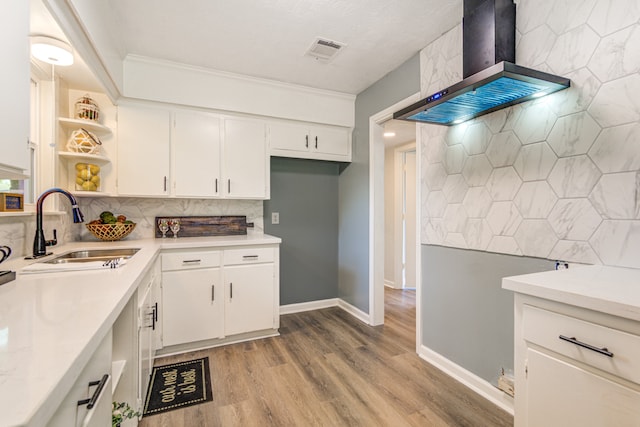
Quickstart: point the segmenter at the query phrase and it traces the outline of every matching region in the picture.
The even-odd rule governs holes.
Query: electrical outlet
[[[272,212],[272,224],[279,224],[279,212]]]

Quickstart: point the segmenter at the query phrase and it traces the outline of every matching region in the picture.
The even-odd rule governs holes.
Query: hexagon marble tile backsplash
[[[576,262],[640,268],[640,111],[640,0],[519,0],[517,4],[517,33],[516,62],[521,65],[571,78],[571,88],[547,97],[499,111],[453,127],[420,124],[418,135],[421,152],[422,243]],[[421,51],[421,93],[426,96],[462,79],[462,27],[458,25]]]

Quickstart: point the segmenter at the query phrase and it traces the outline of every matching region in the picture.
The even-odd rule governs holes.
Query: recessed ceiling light
[[[396,135],[395,132],[384,132],[383,135],[385,137],[394,137]]]
[[[33,36],[31,39],[31,53],[35,58],[50,64],[61,66],[65,66],[72,65],[74,61],[72,48],[69,44],[61,40],[46,36]]]

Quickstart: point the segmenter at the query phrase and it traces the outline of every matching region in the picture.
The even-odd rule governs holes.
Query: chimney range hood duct
[[[395,113],[392,118],[397,119],[451,126],[500,109],[546,95],[569,87],[570,79],[515,65],[515,19],[516,7],[512,0],[464,0],[463,35],[463,81],[439,91]]]

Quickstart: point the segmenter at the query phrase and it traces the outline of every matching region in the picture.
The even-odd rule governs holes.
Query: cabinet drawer
[[[274,262],[274,248],[256,247],[258,248],[229,249],[224,251],[224,265],[234,265],[258,263],[263,263]]]
[[[640,384],[640,336],[635,335],[575,318],[527,305],[523,305],[523,335],[525,340],[531,343],[628,380]],[[592,347],[592,348],[581,347],[580,342]],[[571,342],[565,339],[572,339],[580,343]],[[602,353],[596,350],[602,348]]]
[[[188,252],[168,253],[162,254],[162,271],[181,270],[185,270],[199,268],[219,267],[221,264],[221,251],[201,251],[199,252]]]

